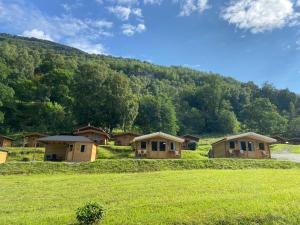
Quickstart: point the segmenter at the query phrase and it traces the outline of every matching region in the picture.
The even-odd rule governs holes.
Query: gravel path
[[[300,162],[300,154],[291,153],[285,150],[285,151],[280,152],[276,153],[272,153],[272,158],[280,160],[288,160],[296,162]]]

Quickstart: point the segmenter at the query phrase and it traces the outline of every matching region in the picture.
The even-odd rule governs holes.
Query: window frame
[[[151,151],[157,152],[158,150],[158,142],[156,141],[152,141],[151,144]],[[152,147],[156,146],[155,149]],[[155,144],[155,145],[154,146],[154,144]]]
[[[170,150],[172,151],[176,151],[176,143],[175,142],[171,142],[170,145]]]
[[[259,143],[258,146],[259,146],[259,150],[264,151],[265,151],[265,143]],[[263,146],[263,148],[260,147]]]
[[[82,153],[86,152],[86,145],[81,145],[80,148],[80,152]]]
[[[159,141],[159,151],[166,151],[167,143],[168,142],[163,141]],[[161,147],[164,146],[163,148]]]
[[[247,149],[247,142],[245,141],[240,141],[240,150],[246,151]],[[243,145],[244,143],[244,147],[243,149]]]
[[[254,148],[253,142],[249,141],[247,143],[247,147],[248,151],[254,151],[254,149],[253,146]],[[251,145],[251,149],[249,148]]]
[[[235,141],[230,141],[229,144],[229,148],[231,149],[235,149],[235,143],[236,145]],[[233,148],[232,145],[231,144],[233,144]]]
[[[141,141],[140,144],[140,149],[142,150],[146,150],[147,148],[147,142],[145,141]],[[143,144],[145,144],[145,146],[143,149]]]

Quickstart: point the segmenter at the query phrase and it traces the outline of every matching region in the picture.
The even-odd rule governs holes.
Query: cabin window
[[[171,142],[171,149],[172,151],[176,151],[176,144],[173,142]]]
[[[152,151],[157,151],[158,149],[158,143],[157,142],[153,142],[151,143],[152,147]]]
[[[73,145],[69,145],[69,151],[73,151]]]
[[[265,150],[265,146],[264,143],[259,143],[259,150]]]
[[[144,149],[142,150],[146,149],[147,143],[145,142],[141,142],[141,149]]]
[[[243,150],[246,151],[246,142],[245,141],[241,141],[240,143],[240,147],[241,149],[239,150]]]
[[[81,150],[79,151],[84,152],[86,151],[86,145],[81,145]]]
[[[230,144],[230,149],[235,149],[235,142],[234,141],[230,141],[229,146]]]
[[[253,146],[252,142],[248,142],[248,151],[253,151]]]
[[[160,151],[165,151],[166,149],[166,142],[160,142]]]

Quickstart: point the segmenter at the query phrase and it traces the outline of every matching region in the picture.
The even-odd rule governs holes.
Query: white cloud
[[[227,21],[231,24],[235,25],[241,29],[249,30],[253,33],[257,33],[275,29],[276,28],[280,28],[288,24],[292,24],[296,21],[294,20],[300,15],[294,11],[293,4],[292,0],[240,0],[232,2],[229,6],[224,9],[221,16]]]
[[[32,37],[45,40],[53,41],[53,40],[50,36],[50,35],[45,34],[44,31],[36,29],[31,29],[33,30],[27,30],[22,33],[22,36],[27,37]]]
[[[143,17],[141,8],[132,8],[129,6],[123,6],[117,5],[119,6],[109,7],[108,8],[109,12],[113,13],[116,16],[123,21],[129,20],[129,17],[132,15],[134,15],[139,18]]]
[[[91,19],[82,19],[76,18],[71,15],[53,16],[46,16],[39,10],[32,5],[18,0],[0,0],[0,27],[9,27],[14,32],[27,37],[33,37],[48,40],[50,40],[66,44],[72,44],[72,46],[77,47],[85,51],[95,53],[104,53],[104,47],[95,40],[113,35],[110,30],[114,24],[112,22],[102,19],[97,20]],[[96,44],[92,47],[94,42]]]
[[[111,13],[115,14],[118,18],[124,21],[129,19],[129,17],[131,13],[131,8],[122,6],[117,6],[113,7],[109,7],[108,9]]]
[[[103,45],[98,43],[96,43],[96,44],[89,41],[83,40],[77,40],[73,42],[72,41],[67,44],[75,48],[77,48],[85,52],[92,54],[106,54],[106,51]]]
[[[123,24],[122,29],[122,33],[127,36],[132,36],[137,33],[141,33],[145,31],[146,30],[146,26],[143,24],[139,24],[136,26],[129,24]]]
[[[190,16],[192,13],[197,12],[201,13],[207,9],[209,9],[208,0],[177,0],[177,2],[179,2],[181,6],[181,9],[179,15],[182,16]]]
[[[144,4],[150,4],[154,5],[155,4],[160,5],[162,2],[162,0],[144,0]]]

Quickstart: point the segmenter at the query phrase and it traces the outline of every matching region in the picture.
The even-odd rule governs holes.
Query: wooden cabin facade
[[[90,139],[97,144],[104,145],[106,145],[109,139],[109,134],[107,133],[101,128],[96,127],[92,126],[90,124],[87,126],[79,128],[75,131],[74,130],[74,135],[80,136],[84,136]]]
[[[8,154],[8,152],[5,148],[1,148],[0,146],[0,164],[2,164],[6,162]]]
[[[129,132],[125,133],[123,133],[114,135],[113,138],[115,142],[115,145],[122,146],[127,146],[131,145],[131,141],[132,142],[134,138],[141,136],[141,135]]]
[[[88,138],[83,136],[65,136],[62,135],[58,136],[51,136],[38,139],[38,141],[45,145],[45,158],[44,156],[45,161],[57,161],[78,162],[91,162],[96,160],[96,156],[97,148],[96,144]]]
[[[23,143],[23,147],[31,147],[35,148],[40,147],[44,147],[44,145],[42,143],[38,142],[38,139],[44,137],[46,137],[46,135],[39,133],[28,133],[30,134],[26,134],[24,137]]]
[[[272,138],[254,133],[252,132],[227,137],[219,141],[212,144],[212,149],[210,153],[210,157],[217,158],[240,158],[261,159],[267,159],[271,158],[270,145],[271,144],[276,142],[276,140]]]
[[[0,147],[4,147],[3,148],[7,147],[11,147],[12,145],[13,139],[9,137],[1,135],[0,136]]]
[[[194,135],[186,134],[188,135],[186,135],[180,137],[184,139],[183,147],[184,149],[188,149],[189,144],[192,143],[198,143],[200,139],[198,136]]]
[[[181,154],[182,144],[185,140],[175,136],[174,136],[160,132],[156,132],[158,133],[154,133],[137,137],[133,139],[132,145],[135,152],[135,156],[138,158],[163,159],[177,159],[181,158]]]

